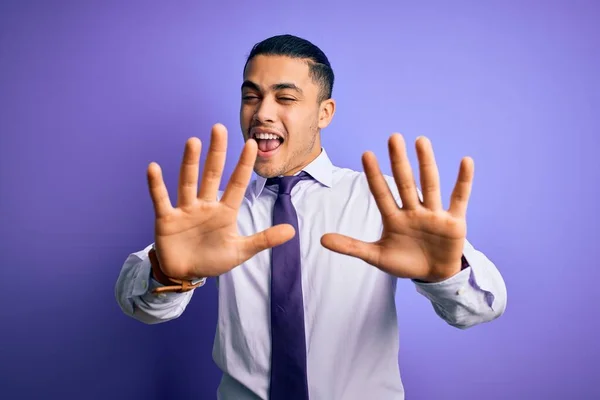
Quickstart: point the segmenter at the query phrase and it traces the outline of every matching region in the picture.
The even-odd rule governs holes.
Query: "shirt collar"
[[[332,186],[333,172],[333,165],[324,148],[322,150],[318,157],[316,158],[302,170],[313,176],[311,177],[328,188]],[[255,198],[259,197],[265,186],[267,180],[268,179],[258,175],[255,184]]]

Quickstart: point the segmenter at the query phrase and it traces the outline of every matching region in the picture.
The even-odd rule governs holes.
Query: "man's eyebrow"
[[[303,93],[302,89],[293,83],[285,82],[281,82],[283,83],[278,83],[271,86],[272,91],[287,90],[293,90],[301,94]],[[245,80],[242,84],[241,89],[248,89],[252,90],[261,91],[260,87],[255,83],[249,80]]]
[[[284,90],[286,89],[293,90],[301,94],[303,93],[302,89],[296,85],[292,83],[282,82],[284,83],[279,83],[271,86],[274,91],[280,90]]]
[[[246,89],[257,90],[255,91],[260,91],[260,89],[257,84],[251,81],[247,80],[245,80],[242,84],[241,88],[242,90],[246,88]]]

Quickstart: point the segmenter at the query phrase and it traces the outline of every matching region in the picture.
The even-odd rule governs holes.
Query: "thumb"
[[[246,261],[257,253],[269,248],[275,247],[284,243],[293,238],[295,234],[295,230],[291,224],[279,224],[262,231],[253,235],[243,238],[241,252]]]
[[[322,235],[321,243],[325,248],[338,253],[359,258],[372,265],[378,265],[378,261],[380,254],[380,248],[374,244],[366,242],[340,234],[332,233]]]

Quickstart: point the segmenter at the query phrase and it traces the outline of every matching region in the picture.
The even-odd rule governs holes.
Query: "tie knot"
[[[267,179],[267,185],[278,185],[278,195],[286,194],[290,194],[293,188],[300,180],[304,180],[311,179],[311,176],[303,170],[300,174],[292,176],[287,176],[271,178]]]

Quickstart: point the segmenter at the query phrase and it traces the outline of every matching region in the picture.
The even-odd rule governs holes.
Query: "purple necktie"
[[[312,179],[307,173],[303,172],[296,176],[287,176],[269,179],[267,184],[276,184],[280,187],[273,211],[273,225],[285,223],[292,225],[297,233],[293,238],[281,245],[272,248],[271,291],[271,334],[272,344],[270,400],[309,400],[308,391],[306,357],[306,349],[301,271],[301,256],[297,215],[290,196],[292,188],[302,179]]]

